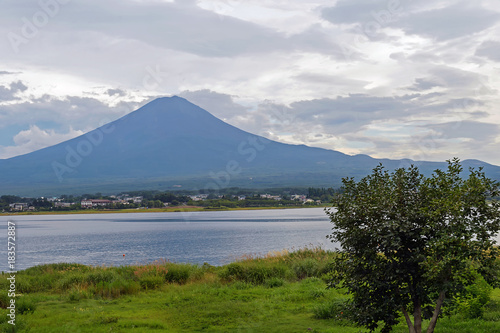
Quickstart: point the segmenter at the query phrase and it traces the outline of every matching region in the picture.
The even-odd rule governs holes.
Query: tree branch
[[[429,324],[427,331],[427,333],[433,333],[436,325],[440,310],[445,298],[445,291],[441,291],[438,298],[436,305],[436,307],[434,311],[433,316]]]
[[[404,315],[409,329],[409,333],[416,333],[412,322],[405,308],[402,305],[402,311]]]

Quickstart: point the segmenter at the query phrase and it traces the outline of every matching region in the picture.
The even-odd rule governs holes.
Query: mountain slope
[[[180,97],[158,98],[135,111],[115,121],[74,139],[24,155],[0,161],[0,194],[51,195],[66,193],[126,191],[136,188],[152,188],[164,190],[177,183],[186,188],[209,188],[216,189],[228,186],[266,187],[271,186],[339,186],[341,177],[366,175],[380,162],[391,169],[410,164],[406,161],[378,160],[365,155],[350,156],[336,151],[299,145],[290,145],[268,140],[241,130],[222,121],[195,105]],[[500,179],[500,168],[478,161],[464,161],[464,165],[486,166],[489,177]],[[428,173],[435,169],[444,167],[445,163],[419,162],[418,165],[423,172]]]

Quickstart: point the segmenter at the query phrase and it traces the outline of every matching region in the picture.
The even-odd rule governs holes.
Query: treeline
[[[233,208],[263,207],[283,207],[298,206],[302,204],[295,200],[285,199],[278,200],[266,198],[261,198],[257,194],[253,197],[247,197],[244,199],[239,199],[236,197],[223,196],[225,197],[218,199],[208,199],[201,201],[189,201],[188,204],[189,205],[204,207],[208,209]]]
[[[328,203],[332,200],[335,195],[341,193],[341,189],[327,188],[315,188],[311,187],[309,188],[308,189],[308,198],[315,200],[319,200],[324,203]]]
[[[219,190],[218,192],[202,191],[165,191],[151,190],[123,192],[116,195],[105,195],[101,193],[88,193],[80,195],[62,195],[57,198],[29,198],[12,195],[1,195],[0,200],[0,212],[13,210],[10,205],[16,203],[24,203],[38,211],[61,210],[81,210],[81,200],[88,199],[110,200],[112,202],[104,207],[96,207],[100,209],[120,209],[145,207],[152,208],[158,208],[169,206],[189,205],[210,208],[218,208],[225,207],[229,208],[246,207],[270,207],[308,205],[313,205],[329,203],[340,190],[332,188],[283,188],[255,189],[247,189],[234,187]],[[301,202],[297,197],[307,198],[309,202]],[[135,200],[125,200],[129,198],[143,198],[139,202]],[[263,197],[264,194],[268,196],[278,197],[280,199]]]
[[[38,208],[47,207],[51,207],[52,203],[48,201],[44,198],[25,198],[17,196],[9,195],[4,195],[0,197],[0,210],[5,210],[9,209],[11,204],[18,203],[25,203],[29,205],[29,206],[33,206]]]
[[[22,198],[17,196],[9,195],[4,195],[0,197],[0,210],[7,210],[11,207],[8,205],[18,202],[26,202],[26,198]]]

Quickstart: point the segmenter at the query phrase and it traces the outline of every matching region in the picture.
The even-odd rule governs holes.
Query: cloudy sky
[[[367,154],[377,157],[440,161],[455,157],[480,159],[500,166],[500,9],[496,0],[460,1],[442,0],[260,0],[170,0],[4,0],[0,13],[0,158],[9,158],[70,139],[126,114],[158,96],[180,95],[239,128],[283,142],[328,148],[351,154]]]

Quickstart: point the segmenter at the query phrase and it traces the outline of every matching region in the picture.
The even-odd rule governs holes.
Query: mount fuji
[[[374,167],[381,163],[389,169],[416,164],[424,174],[430,174],[433,170],[446,167],[446,163],[403,160],[375,159],[366,155],[350,156],[337,151],[300,145],[285,144],[246,132],[226,123],[199,107],[182,98],[174,96],[156,99],[128,115],[76,138],[27,154],[7,159],[0,160],[0,194],[12,194],[30,196],[73,194],[96,192],[108,193],[138,189],[217,189],[234,186],[253,188],[299,186],[327,187],[340,185],[342,177],[359,177],[369,174]],[[500,180],[500,167],[475,160],[466,160],[462,162],[463,168],[483,166],[488,177]]]

